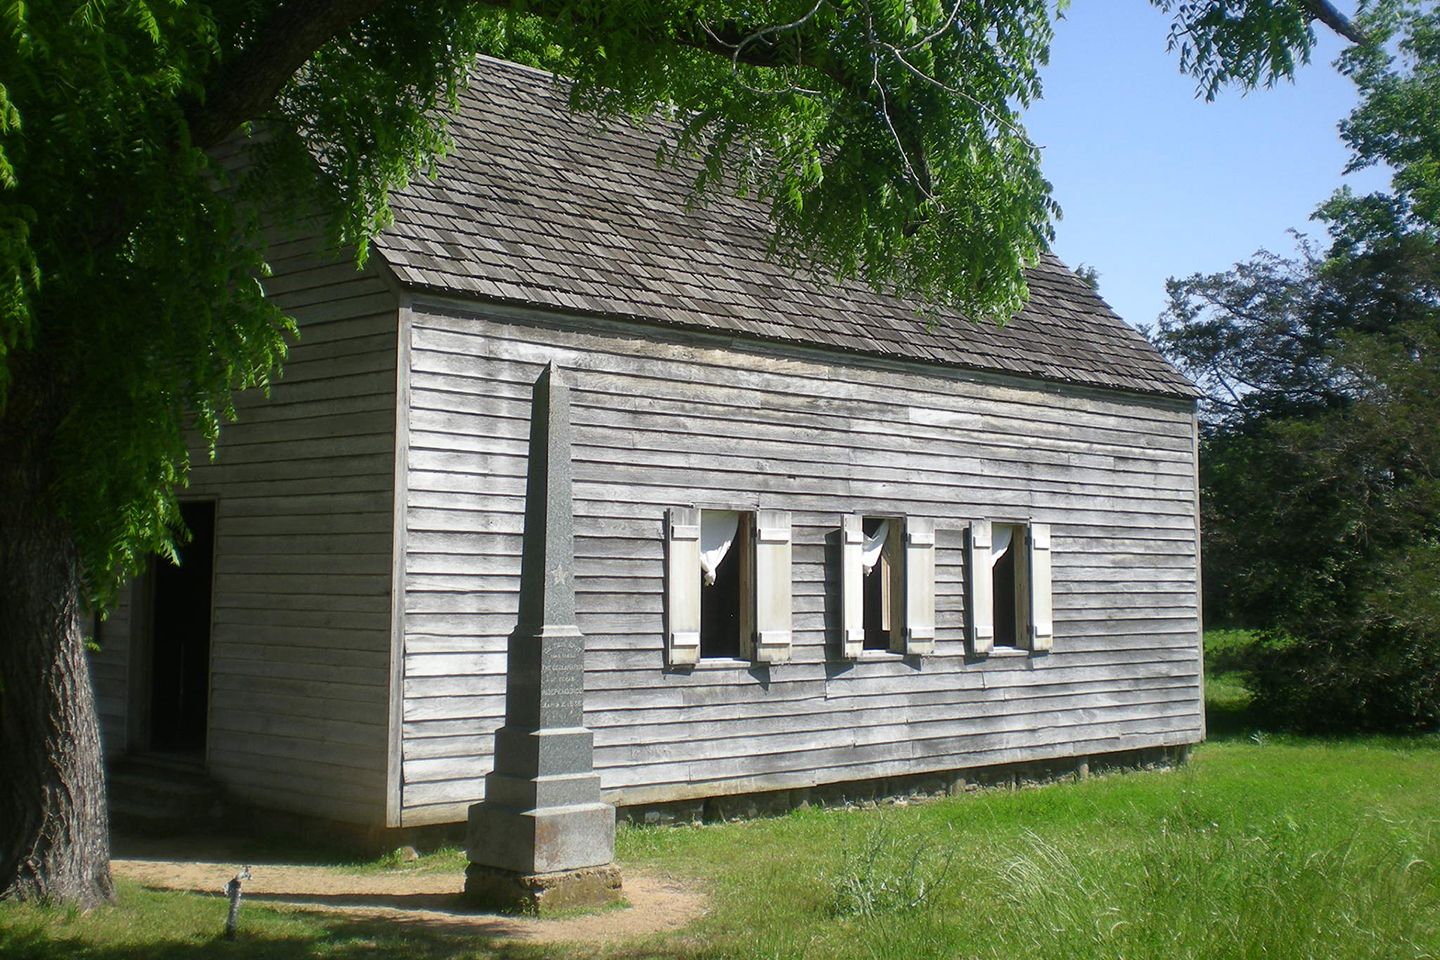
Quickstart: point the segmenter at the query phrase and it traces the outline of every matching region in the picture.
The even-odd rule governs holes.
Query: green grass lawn
[[[701,877],[713,892],[713,910],[690,928],[663,938],[612,948],[504,945],[247,903],[240,943],[216,939],[225,914],[223,900],[122,886],[122,905],[81,916],[61,910],[0,904],[0,957],[11,958],[97,958],[322,957],[689,958],[931,958],[1217,958],[1440,958],[1440,741],[1438,737],[1317,741],[1245,731],[1244,690],[1222,671],[1208,681],[1212,706],[1230,710],[1235,736],[1199,747],[1184,770],[1119,775],[1025,791],[986,791],[953,800],[852,812],[809,810],[778,819],[706,827],[621,829],[617,845],[621,863]],[[452,851],[405,869],[461,868],[461,857]],[[922,886],[927,894],[921,906],[902,907]]]

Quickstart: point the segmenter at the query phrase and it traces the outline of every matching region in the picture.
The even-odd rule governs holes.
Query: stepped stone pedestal
[[[496,735],[494,771],[486,777],[485,801],[469,807],[465,895],[482,906],[510,911],[536,912],[604,905],[620,897],[621,877],[613,862],[616,810],[600,800],[600,779],[593,769],[593,734],[583,726],[583,636],[574,624],[573,543],[569,409],[569,390],[553,362],[536,382],[533,396],[518,625],[508,639],[506,721]]]

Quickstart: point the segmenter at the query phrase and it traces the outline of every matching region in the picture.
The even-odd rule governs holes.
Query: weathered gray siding
[[[181,497],[216,500],[216,535],[207,763],[210,773],[238,796],[264,806],[372,825],[384,825],[389,686],[397,299],[376,266],[358,273],[353,263],[318,257],[316,237],[305,236],[270,247],[274,275],[265,285],[278,304],[298,319],[301,335],[268,399],[256,391],[239,398],[239,421],[225,426],[214,463],[200,449],[192,452],[191,486]],[[102,652],[92,657],[106,750],[112,754],[132,749],[124,734],[134,697],[144,694],[131,677],[131,594],[146,587],[144,579],[127,589],[101,631]]]
[[[105,619],[93,624],[93,638],[99,648],[91,651],[89,658],[103,749],[106,758],[122,755],[128,751],[127,721],[129,715],[130,685],[132,681],[130,658],[132,654],[131,640],[133,607],[131,587],[127,586],[120,592]]]
[[[391,546],[396,378],[396,298],[375,266],[358,273],[353,263],[320,258],[313,237],[271,247],[274,275],[265,286],[278,305],[298,318],[301,334],[268,401],[256,393],[241,403],[239,422],[225,426],[216,462],[196,461],[188,496],[216,498],[217,508],[208,767],[239,796],[262,805],[361,823],[384,824],[387,739]]]
[[[838,361],[834,354],[762,348],[739,341],[554,319],[537,326],[515,311],[470,317],[457,307],[414,307],[406,507],[403,691],[403,819],[408,824],[458,819],[482,791],[493,733],[503,714],[505,637],[515,624],[530,388],[543,363],[553,359],[572,372],[579,626],[587,634],[586,721],[596,735],[596,764],[612,802],[635,803],[1193,742],[1201,737],[1192,412],[1186,404],[974,375],[936,375],[915,365]],[[794,660],[767,668],[704,662],[691,673],[664,670],[664,512],[694,504],[791,510],[794,515]],[[902,513],[937,520],[937,654],[916,660],[880,653],[852,662],[838,659],[838,527],[845,512]],[[963,645],[963,527],[976,518],[1038,520],[1053,525],[1055,653],[1037,658],[1010,651],[967,663]]]

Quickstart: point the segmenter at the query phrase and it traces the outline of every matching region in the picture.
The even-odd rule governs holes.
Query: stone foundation
[[[886,778],[819,785],[811,787],[662,802],[622,805],[618,817],[631,824],[687,824],[784,815],[793,809],[811,807],[857,807],[916,802],[944,796],[956,796],[982,789],[1019,789],[1113,773],[1170,768],[1184,763],[1192,747],[1182,745]],[[220,834],[291,838],[315,842],[317,837],[347,855],[374,857],[410,843],[426,853],[443,846],[465,845],[466,821],[404,828],[368,827],[231,801],[233,815],[206,832]]]
[[[568,910],[602,907],[619,901],[622,895],[621,873],[613,864],[543,874],[519,874],[508,870],[471,863],[466,869],[465,897],[473,906],[497,912],[545,915]]]
[[[783,815],[793,810],[811,807],[840,808],[872,808],[878,805],[917,802],[986,789],[1025,789],[1058,782],[1085,779],[1093,774],[1162,769],[1178,766],[1188,758],[1190,746],[1152,748],[1097,755],[1072,757],[828,784],[783,790],[746,793],[700,799],[619,806],[618,818],[627,823],[670,825],[729,821]]]

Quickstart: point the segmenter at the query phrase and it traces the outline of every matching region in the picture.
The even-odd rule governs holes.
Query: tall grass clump
[[[894,828],[888,818],[878,817],[864,827],[857,838],[848,827],[841,833],[840,868],[825,878],[831,886],[830,913],[835,917],[857,916],[866,918],[912,910],[928,903],[945,882],[953,859],[953,848],[936,836],[911,837]]]
[[[1404,960],[1435,956],[1440,946],[1440,885],[1435,868],[1440,851],[1432,824],[1401,824],[1371,815],[1337,841],[1332,830],[1316,830],[1285,815],[1236,832],[1206,823],[1166,824],[1159,832],[1119,850],[1111,843],[1061,846],[1032,833],[1000,870],[1002,894],[1019,921],[1009,929],[1017,955],[1044,957],[1359,957]]]

